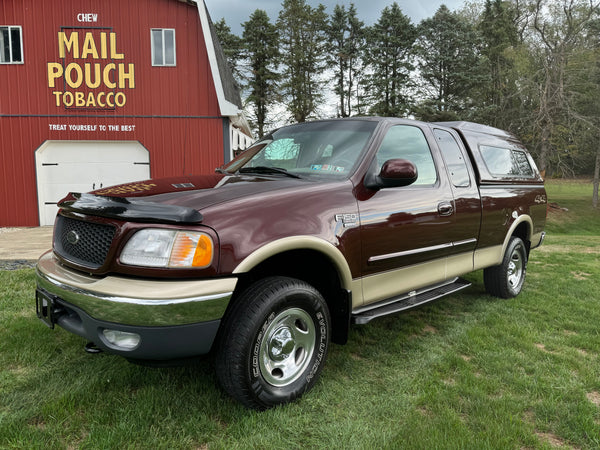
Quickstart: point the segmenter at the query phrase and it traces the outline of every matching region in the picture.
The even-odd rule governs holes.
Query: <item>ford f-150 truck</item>
[[[330,342],[345,344],[351,324],[365,324],[373,319],[419,305],[469,286],[460,276],[484,268],[484,286],[491,295],[506,298],[517,296],[523,288],[530,249],[540,246],[544,237],[547,199],[543,181],[529,153],[515,136],[501,130],[469,122],[430,123],[388,118],[353,118],[297,124],[277,129],[211,175],[149,180],[106,188],[89,193],[72,193],[60,202],[54,230],[53,250],[41,256],[37,266],[36,310],[39,317],[52,328],[55,324],[92,342],[99,349],[137,361],[164,361],[214,353],[216,374],[224,390],[250,408],[263,409],[294,400],[314,385],[324,364]]]

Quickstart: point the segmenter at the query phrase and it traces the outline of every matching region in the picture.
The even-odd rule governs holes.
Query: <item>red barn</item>
[[[247,144],[249,131],[242,114],[240,97],[203,2],[172,0],[99,1],[63,0],[56,2],[29,0],[1,0],[0,5],[0,203],[0,226],[32,226],[53,224],[57,201],[70,191],[83,192],[109,185],[158,177],[210,172],[231,158],[232,151]]]

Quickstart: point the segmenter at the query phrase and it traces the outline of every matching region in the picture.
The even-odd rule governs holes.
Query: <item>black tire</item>
[[[223,389],[235,399],[248,407],[261,410],[293,401],[311,388],[318,378],[327,355],[331,324],[328,308],[321,294],[309,284],[299,280],[281,277],[271,277],[259,281],[252,285],[238,298],[222,324],[216,348],[215,365],[217,377]]]
[[[484,282],[486,290],[491,295],[502,298],[512,298],[516,296],[521,292],[525,280],[527,263],[527,250],[525,244],[519,237],[511,237],[502,261],[500,265],[487,268],[484,271]]]

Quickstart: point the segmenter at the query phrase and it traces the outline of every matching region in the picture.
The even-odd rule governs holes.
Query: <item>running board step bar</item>
[[[410,294],[391,301],[386,301],[384,305],[380,306],[375,305],[372,309],[360,310],[352,315],[352,322],[356,324],[366,324],[376,318],[395,313],[426,303],[459,291],[471,285],[471,282],[458,278],[453,282],[418,292],[414,292]]]

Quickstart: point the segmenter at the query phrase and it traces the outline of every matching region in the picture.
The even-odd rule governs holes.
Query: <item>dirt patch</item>
[[[429,325],[428,325],[423,328],[422,333],[428,333],[435,334],[439,331],[437,329]]]
[[[593,391],[591,392],[586,394],[587,399],[596,406],[599,406],[600,408],[600,393],[597,391]]]
[[[42,417],[38,416],[34,416],[28,420],[28,425],[42,431],[46,429],[46,423]]]
[[[560,437],[552,433],[535,430],[535,434],[541,442],[547,444],[553,448],[560,448],[564,447],[569,448],[578,448],[568,445],[566,441]],[[530,424],[535,427],[535,413],[529,409],[524,412],[524,421]]]
[[[425,407],[421,406],[422,407],[417,407],[417,412],[423,416],[426,417],[430,418],[434,416],[434,414],[429,410]]]
[[[559,212],[567,212],[569,211],[568,208],[560,206],[560,205],[554,202],[551,202],[547,204],[548,212],[554,212],[552,213]]]
[[[524,418],[526,422],[532,425],[535,423],[535,416],[534,412],[530,410],[526,410],[524,413]]]
[[[558,448],[566,446],[566,442],[564,440],[557,436],[551,433],[536,432],[536,436],[542,441],[548,444],[552,447]]]
[[[586,281],[591,275],[591,274],[583,272],[578,271],[576,272],[571,272],[571,275],[576,279],[580,281]]]
[[[361,361],[365,359],[357,353],[350,353],[350,357],[355,360],[357,361]]]
[[[540,343],[536,343],[535,346],[535,347],[544,352],[550,354],[557,354],[557,352],[551,351],[546,348],[545,345]]]

